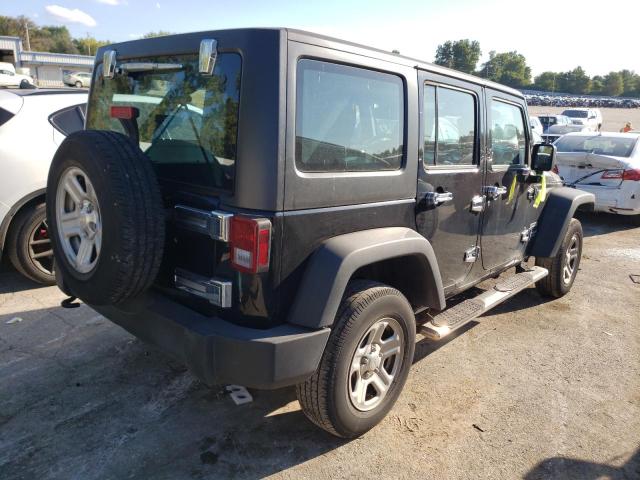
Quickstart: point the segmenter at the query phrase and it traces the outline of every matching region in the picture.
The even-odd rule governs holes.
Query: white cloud
[[[159,2],[156,3],[156,8],[159,9],[161,8],[161,6]]]
[[[102,3],[108,5],[115,6],[124,4],[126,2],[123,0],[95,0],[99,3]]]
[[[140,33],[130,33],[128,34],[129,38],[134,39],[138,39],[142,37],[144,35]]]
[[[98,24],[90,15],[78,9],[70,9],[57,5],[49,5],[44,8],[49,14],[62,23],[76,23],[84,25],[88,27],[94,27]]]

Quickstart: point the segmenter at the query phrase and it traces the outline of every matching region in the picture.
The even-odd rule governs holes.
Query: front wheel
[[[579,268],[581,257],[583,241],[583,232],[581,224],[577,219],[572,218],[570,222],[562,243],[555,257],[537,257],[535,262],[537,266],[545,267],[549,272],[548,276],[538,282],[536,286],[538,290],[542,295],[555,298],[561,297],[569,292],[574,282]]]
[[[317,371],[311,378],[297,386],[297,396],[304,413],[312,422],[332,434],[344,438],[355,438],[369,430],[381,421],[393,406],[403,387],[413,360],[416,326],[413,311],[408,301],[398,290],[379,283],[359,280],[350,284],[340,306],[333,329]]]
[[[76,81],[75,83],[75,87],[78,88],[82,88],[83,85],[82,84],[80,81]]]

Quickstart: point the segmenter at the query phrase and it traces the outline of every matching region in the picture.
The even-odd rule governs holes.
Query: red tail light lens
[[[234,216],[231,222],[230,248],[231,254],[231,264],[237,270],[248,273],[257,273],[267,271],[269,267],[270,253],[271,227],[271,222],[266,219],[257,219],[240,216]]]
[[[617,169],[615,170],[607,170],[602,174],[601,178],[604,179],[618,179],[623,178],[623,170],[621,169]]]
[[[628,170],[625,170],[622,175],[622,180],[640,181],[640,169],[632,169]]]
[[[552,170],[552,172],[558,175],[559,175],[559,171],[557,165],[553,165]]]

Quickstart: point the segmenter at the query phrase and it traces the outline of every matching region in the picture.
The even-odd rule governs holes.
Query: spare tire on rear
[[[67,137],[56,152],[50,168],[47,186],[47,215],[57,271],[67,292],[89,303],[98,305],[115,304],[138,295],[151,286],[157,275],[162,258],[165,238],[165,217],[159,186],[149,159],[130,138],[116,132],[88,130],[74,133]]]

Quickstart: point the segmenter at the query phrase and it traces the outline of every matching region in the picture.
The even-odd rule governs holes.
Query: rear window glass
[[[352,67],[306,59],[298,62],[297,72],[296,135],[295,163],[299,170],[309,172],[380,171],[401,169],[404,147],[404,84],[399,76]]]
[[[574,118],[586,118],[588,117],[588,113],[587,111],[579,110],[564,110],[563,115]]]
[[[610,137],[602,136],[564,136],[555,143],[558,152],[589,153],[615,156],[618,157],[630,157],[631,154],[637,142],[637,138]]]
[[[130,129],[132,120],[118,120],[110,117],[110,106],[129,106],[137,109],[137,123],[140,147],[151,158],[160,179],[214,189],[231,190],[233,186],[237,153],[238,114],[240,95],[241,59],[239,54],[226,53],[218,55],[212,77],[201,75],[198,70],[198,56],[193,54],[173,56],[152,57],[125,60],[131,62],[175,64],[182,67],[166,71],[143,71],[108,79],[103,79],[100,65],[90,96],[87,128],[117,131],[123,133]]]

